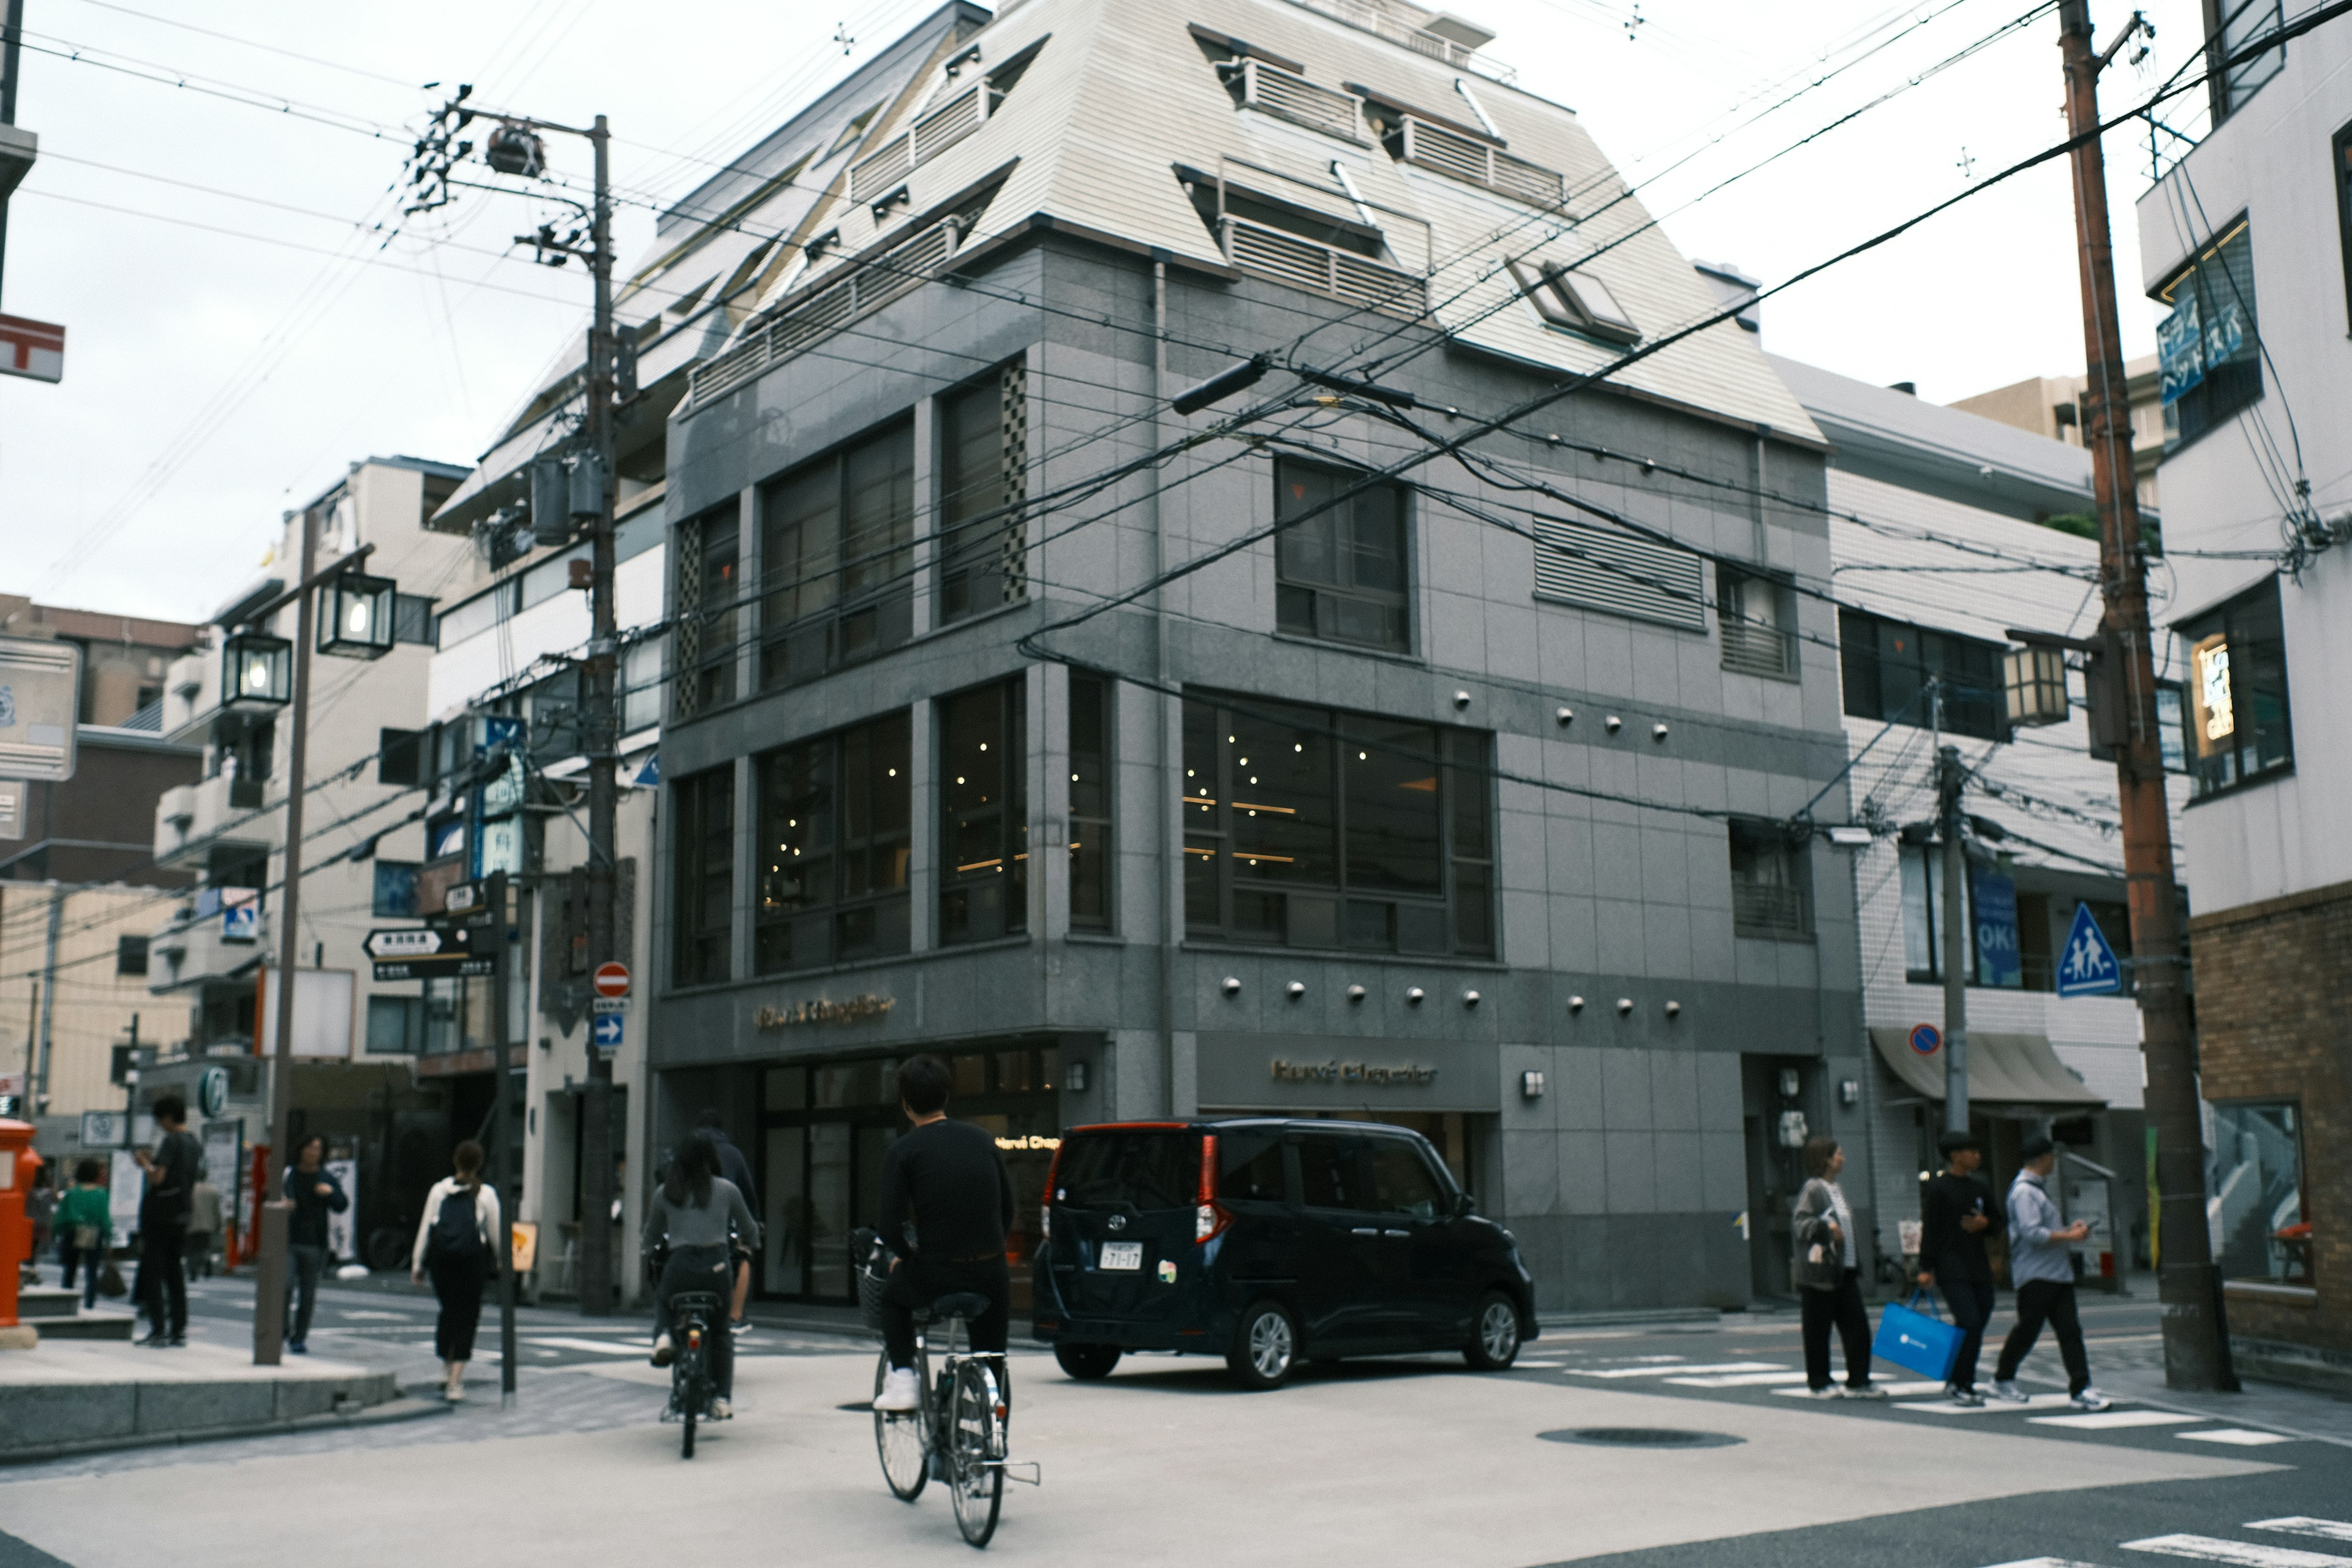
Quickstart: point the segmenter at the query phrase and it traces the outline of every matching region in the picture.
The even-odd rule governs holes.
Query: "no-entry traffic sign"
[[[596,996],[607,998],[619,998],[628,995],[631,984],[630,973],[625,964],[614,960],[599,965],[593,973],[593,984]]]

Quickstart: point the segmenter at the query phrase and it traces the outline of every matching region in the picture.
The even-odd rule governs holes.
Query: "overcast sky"
[[[521,198],[468,190],[445,212],[398,225],[394,184],[432,80],[475,82],[477,100],[561,120],[611,116],[621,186],[673,199],[929,9],[934,0],[840,0],[830,9],[701,0],[413,0],[403,5],[29,0],[18,121],[40,135],[42,159],[12,205],[0,310],[68,326],[68,379],[58,386],[0,377],[0,590],[105,611],[199,620],[257,573],[283,512],[334,483],[352,459],[397,452],[470,464],[585,318],[586,277],[516,260],[506,242],[547,216]],[[1517,68],[1519,85],[1570,106],[1643,193],[1684,252],[1776,281],[2063,137],[2057,22],[2049,15],[1914,87],[1906,82],[2022,13],[2030,0],[1642,1],[1552,0],[1463,0],[1454,8],[1498,33],[1486,54]],[[2078,373],[2083,362],[2072,206],[2058,160],[1766,304],[1764,338],[1771,351],[1946,402],[2033,375]],[[2152,353],[2154,312],[2141,299],[2132,202],[2147,185],[2146,150],[2121,130],[2107,144],[2126,354]],[[2145,67],[2111,69],[2104,89],[2109,114],[2140,97],[2197,44],[2194,0],[2153,0],[2158,47]],[[1712,195],[1706,187],[1892,90],[1891,100]],[[650,205],[624,207],[618,249],[627,258],[651,240]],[[585,148],[551,142],[559,169],[586,177]],[[1761,111],[1822,74],[1824,58],[1842,72],[1769,114]],[[2098,0],[2102,42],[2131,7]],[[197,89],[294,106],[267,110]]]

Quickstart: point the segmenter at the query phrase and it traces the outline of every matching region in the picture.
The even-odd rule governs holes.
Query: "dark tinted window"
[[[1404,546],[1402,494],[1392,486],[1374,485],[1341,500],[1363,476],[1286,458],[1276,464],[1276,514],[1285,526],[1277,538],[1277,614],[1280,629],[1304,636],[1393,649],[1406,647]]]
[[[1055,1188],[1056,1200],[1080,1207],[1129,1207],[1145,1211],[1191,1207],[1198,1201],[1200,1163],[1198,1135],[1184,1131],[1112,1131],[1071,1137],[1063,1144]]]
[[[1417,1146],[1398,1138],[1379,1138],[1370,1142],[1368,1160],[1374,1205],[1381,1212],[1433,1218],[1442,1211],[1445,1198],[1442,1190]]]
[[[1307,1133],[1301,1138],[1299,1149],[1303,1201],[1308,1207],[1360,1209],[1367,1207],[1358,1161],[1359,1139],[1330,1133]]]
[[[1026,930],[1025,682],[1017,679],[938,702],[940,726],[940,942],[946,943],[991,939]]]
[[[414,786],[424,783],[424,759],[419,731],[385,728],[379,731],[377,770],[379,783],[389,785]]]
[[[1221,1133],[1218,1144],[1218,1194],[1222,1198],[1280,1202],[1286,1198],[1282,1142],[1278,1133]]]

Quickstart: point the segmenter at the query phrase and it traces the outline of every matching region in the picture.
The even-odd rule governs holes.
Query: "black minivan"
[[[1477,1215],[1426,1140],[1410,1130],[1353,1121],[1251,1119],[1087,1125],[1068,1131],[1056,1153],[1043,1209],[1045,1238],[1034,1261],[1034,1331],[1074,1378],[1107,1376],[1128,1349],[1222,1354],[1244,1388],[1272,1388],[1286,1379],[1298,1360],[1456,1349],[1475,1369],[1504,1369],[1536,1333],[1531,1278],[1507,1229]]]

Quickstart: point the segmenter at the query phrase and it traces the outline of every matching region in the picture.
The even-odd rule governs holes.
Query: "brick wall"
[[[2265,1099],[2293,1100],[2301,1106],[2303,1179],[2314,1228],[2314,1275],[2319,1299],[2315,1306],[2231,1299],[2227,1309],[2232,1336],[2341,1353],[2352,1351],[2352,882],[2202,915],[2190,921],[2203,1093],[2211,1101]]]

